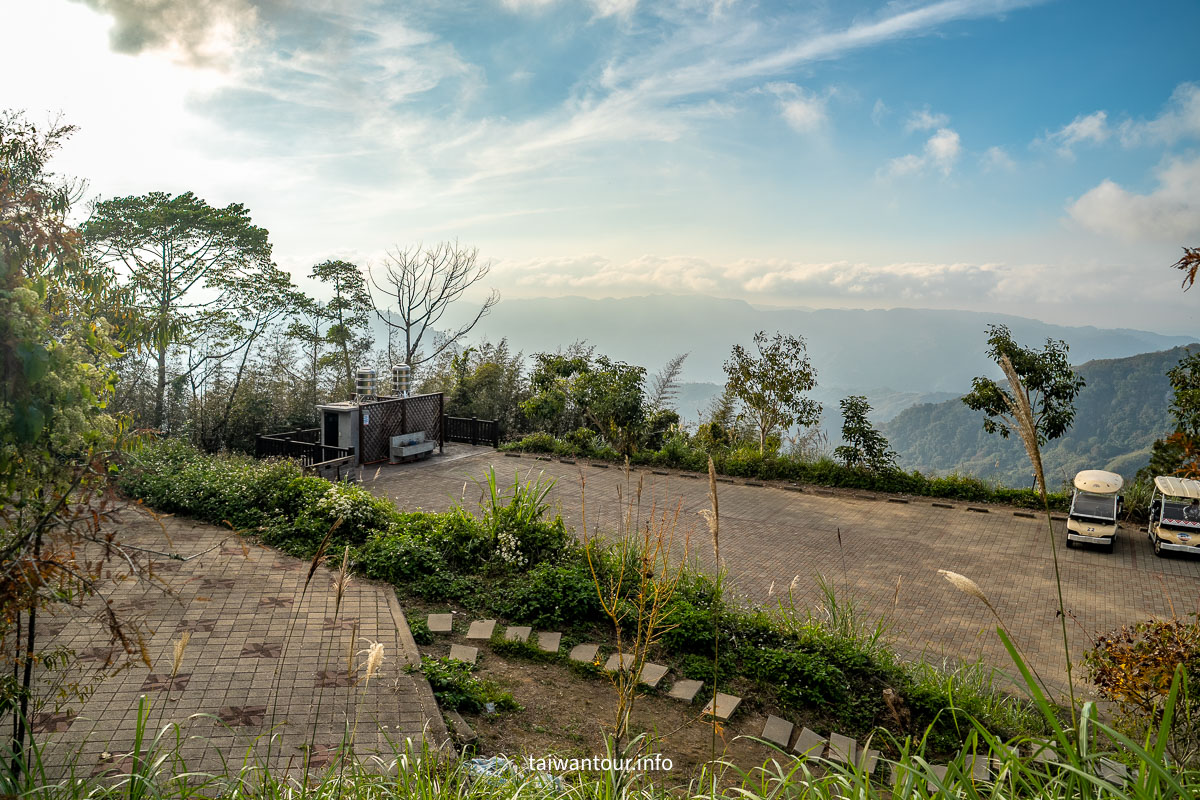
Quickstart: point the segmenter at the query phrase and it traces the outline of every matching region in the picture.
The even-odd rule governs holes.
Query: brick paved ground
[[[799,493],[774,486],[749,486],[739,482],[717,484],[721,516],[721,555],[733,584],[749,602],[775,605],[797,575],[796,605],[802,612],[816,608],[821,598],[814,577],[822,574],[841,594],[855,597],[873,617],[887,613],[894,622],[892,634],[898,649],[909,656],[924,653],[927,659],[983,659],[1005,670],[1012,664],[995,634],[996,621],[982,604],[959,593],[936,572],[943,568],[962,573],[980,584],[1036,669],[1055,686],[1065,689],[1065,667],[1046,520],[1014,516],[1014,509],[994,505],[987,514],[965,510],[970,504],[948,501],[954,508],[935,508],[929,498],[913,498],[905,504],[859,492],[820,494],[810,487]],[[479,499],[478,479],[494,464],[503,485],[509,486],[517,469],[524,479],[542,472],[558,481],[550,496],[568,522],[581,532],[581,475],[585,482],[589,531],[617,531],[622,507],[617,497],[631,498],[642,479],[642,518],[653,505],[659,510],[681,508],[680,533],[690,530],[692,553],[711,569],[712,546],[699,511],[708,507],[708,480],[635,469],[627,479],[622,469],[525,457],[512,459],[489,449],[447,445],[446,455],[413,465],[370,467],[365,472],[365,486],[406,508],[445,509],[463,496],[469,508]],[[1091,635],[1156,615],[1196,611],[1200,586],[1200,558],[1154,558],[1143,531],[1123,526],[1114,553],[1064,548],[1064,522],[1055,523],[1072,655],[1077,665]]]
[[[183,520],[165,519],[163,528],[142,512],[124,511],[119,526],[123,543],[196,557],[183,562],[130,550],[140,567],[148,562],[154,581],[121,580],[129,567],[120,557],[112,560],[101,588],[122,616],[142,629],[150,666],[129,659],[78,615],[51,617],[47,626],[56,644],[76,651],[72,676],[96,687],[86,702],[46,706],[34,718],[35,728],[51,737],[45,761],[58,771],[74,758],[76,775],[129,770],[140,696],[150,699],[148,737],[153,737],[167,722],[179,722],[183,738],[180,750],[190,770],[220,770],[224,758],[235,772],[248,759],[283,769],[299,769],[311,745],[313,768],[329,765],[333,750],[351,734],[358,756],[392,753],[391,743],[428,734],[431,741],[445,742],[446,731],[425,679],[404,673],[403,666],[419,659],[394,593],[380,584],[352,579],[335,614],[334,571],[319,567],[304,593],[309,564],[243,541],[224,529]],[[363,683],[366,650],[372,641],[383,643],[385,659],[369,683]],[[185,630],[192,634],[177,674],[172,675],[174,646]]]

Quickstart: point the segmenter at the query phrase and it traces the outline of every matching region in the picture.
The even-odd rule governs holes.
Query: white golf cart
[[[1123,486],[1123,478],[1118,474],[1101,470],[1086,470],[1078,473],[1074,480],[1074,491],[1068,516],[1067,529],[1067,547],[1072,548],[1078,543],[1100,545],[1106,548],[1107,552],[1112,553],[1118,528],[1118,517],[1123,508],[1123,498],[1118,494]]]
[[[1159,476],[1155,478],[1155,490],[1151,498],[1148,534],[1156,556],[1163,557],[1169,552],[1196,552],[1200,542],[1200,481],[1169,476]]]

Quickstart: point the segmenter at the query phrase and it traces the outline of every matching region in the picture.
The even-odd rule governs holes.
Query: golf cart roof
[[[1159,476],[1155,478],[1155,486],[1163,495],[1174,497],[1183,497],[1191,499],[1200,499],[1200,481],[1169,476]]]
[[[1085,470],[1078,472],[1074,479],[1074,485],[1077,490],[1099,494],[1113,494],[1121,490],[1123,483],[1123,477],[1111,472],[1100,470]]]

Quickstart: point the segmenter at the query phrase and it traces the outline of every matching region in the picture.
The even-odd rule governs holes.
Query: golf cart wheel
[[[1167,551],[1163,550],[1161,541],[1157,536],[1153,536],[1153,549],[1156,556],[1160,558],[1165,558],[1167,555]]]
[[[1110,554],[1114,552],[1115,548],[1115,537],[1109,541],[1109,542],[1105,547],[1105,552]]]
[[[1066,540],[1066,547],[1069,549],[1075,549],[1077,543],[1068,537]]]

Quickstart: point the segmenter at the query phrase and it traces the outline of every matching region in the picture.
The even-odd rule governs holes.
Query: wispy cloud
[[[778,98],[779,109],[782,117],[792,129],[800,133],[813,133],[825,126],[829,119],[827,108],[828,94],[821,96],[795,84],[783,82],[768,83],[765,88]]]
[[[1171,145],[1183,140],[1200,138],[1200,85],[1193,83],[1183,83],[1176,87],[1160,116],[1147,120],[1126,120],[1119,126],[1119,134],[1122,144],[1129,147],[1151,144],[1164,144]]]
[[[961,141],[958,132],[948,128],[941,128],[928,138],[920,154],[909,154],[890,160],[881,172],[881,176],[889,178],[920,174],[930,170],[936,170],[944,176],[950,175],[959,159],[962,151]]]
[[[1012,172],[1016,167],[1016,163],[1004,148],[999,146],[992,146],[982,155],[981,162],[982,169],[986,172]]]
[[[1070,217],[1084,227],[1097,233],[1131,241],[1160,241],[1178,243],[1200,234],[1200,157],[1189,159],[1171,159],[1157,171],[1158,186],[1154,191],[1143,194],[1132,192],[1107,179],[1070,204],[1067,209]]]
[[[1082,143],[1100,144],[1106,141],[1111,135],[1106,112],[1102,110],[1085,115],[1080,115],[1059,130],[1047,134],[1038,141],[1038,143],[1056,148],[1058,153],[1065,158],[1074,158],[1074,147]]]
[[[928,106],[923,109],[912,113],[905,124],[905,130],[909,132],[930,130],[945,127],[949,122],[949,117],[941,113],[933,113]]]
[[[280,13],[285,0],[201,0],[214,19],[236,22],[251,33],[235,41],[240,50],[228,60],[234,73],[225,90],[202,105],[251,137],[257,126],[295,153],[311,152],[316,142],[330,139],[392,162],[382,174],[401,174],[411,191],[446,196],[468,191],[483,181],[542,173],[569,157],[586,157],[590,148],[624,142],[673,142],[693,135],[702,121],[726,115],[742,91],[764,80],[776,89],[781,116],[794,130],[810,133],[829,123],[828,94],[817,94],[781,79],[798,67],[900,39],[925,36],[954,21],[998,15],[1032,4],[1029,0],[944,0],[898,11],[892,8],[841,27],[805,14],[783,16],[769,30],[750,9],[716,4],[699,12],[686,4],[642,9],[631,0],[593,0],[595,14],[644,18],[628,36],[652,37],[654,46],[618,47],[603,68],[582,76],[557,102],[544,102],[515,117],[480,113],[476,99],[486,96],[488,73],[414,16],[357,1],[346,8],[327,2],[287,16]],[[141,48],[162,47],[217,30],[198,15],[134,14],[142,0],[81,0],[114,15],[128,40]],[[927,147],[929,164],[945,173],[957,157],[957,134],[937,131]],[[526,10],[538,0],[511,0],[510,6]]]

